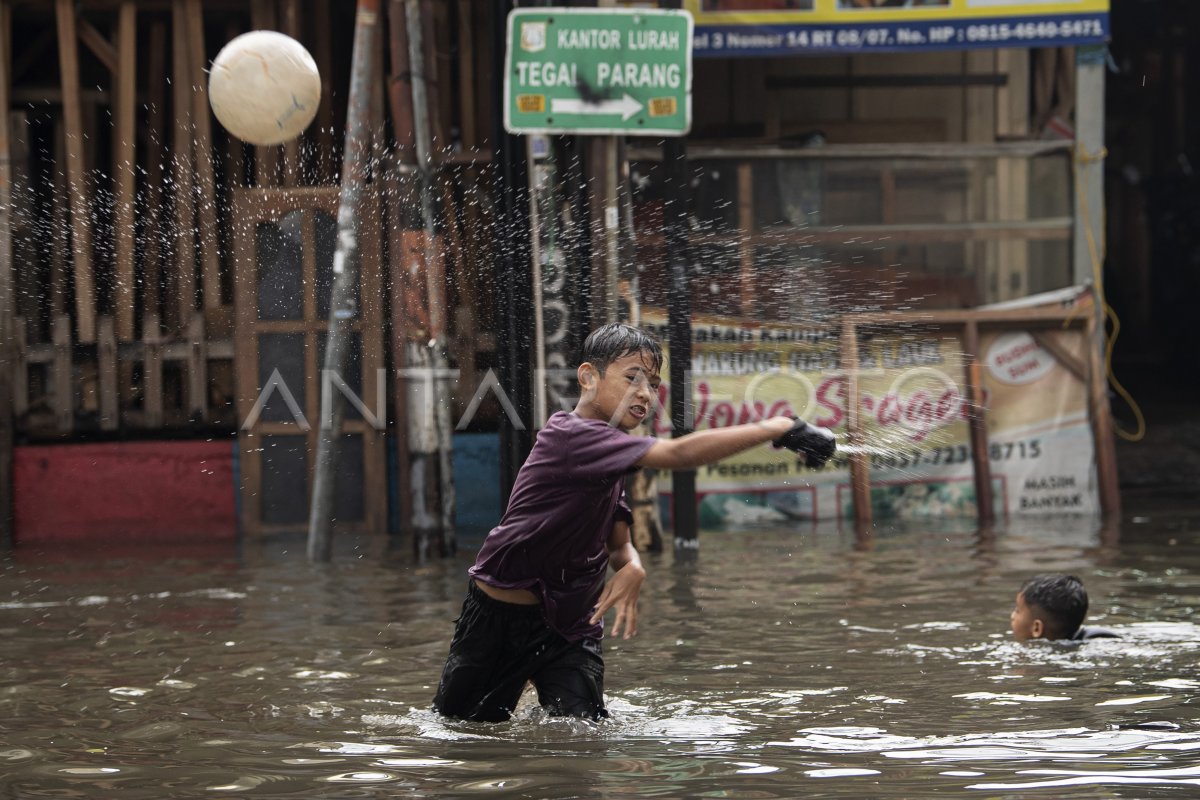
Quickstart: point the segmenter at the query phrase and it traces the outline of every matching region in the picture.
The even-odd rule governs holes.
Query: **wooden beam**
[[[156,19],[150,24],[146,81],[148,96],[145,157],[145,224],[143,228],[144,248],[144,274],[142,307],[144,321],[150,313],[158,318],[163,314],[161,288],[163,254],[172,250],[164,233],[163,192],[166,132],[165,123],[166,114],[167,48],[167,36],[166,21]]]
[[[174,177],[175,219],[175,253],[173,277],[175,285],[174,301],[166,304],[170,313],[166,320],[168,328],[178,330],[187,325],[195,306],[196,259],[194,234],[195,222],[195,210],[193,204],[193,163],[194,155],[192,117],[192,72],[189,61],[187,8],[185,0],[174,0],[172,16],[172,58],[173,114],[175,121],[172,144],[172,161]]]
[[[87,172],[80,92],[75,10],[73,0],[56,0],[55,6],[58,35],[61,79],[63,94],[63,115],[66,139],[66,170],[68,183],[74,265],[76,321],[79,341],[83,343],[94,343],[96,336],[95,325],[96,297],[92,258],[91,204],[87,181]]]
[[[1023,221],[899,224],[816,226],[761,233],[752,237],[751,242],[772,245],[795,244],[818,244],[839,245],[846,248],[863,247],[876,249],[880,246],[907,243],[971,243],[983,240],[1038,241],[1060,241],[1072,239],[1074,221],[1069,217],[1054,217]],[[740,244],[745,238],[741,233],[719,234],[692,234],[690,240],[697,245]],[[639,236],[638,245],[661,245],[664,240],[662,233]]]
[[[256,146],[254,150],[255,158],[255,185],[259,187],[272,186],[278,184],[278,171],[281,152],[277,146]],[[274,0],[251,0],[251,25],[254,30],[277,30],[276,12]]]
[[[26,340],[27,322],[25,318],[20,316],[13,318],[12,328],[15,333],[13,340],[12,399],[12,413],[14,425],[28,410],[28,379],[26,355]]]
[[[143,321],[143,374],[142,378],[143,398],[143,425],[147,428],[154,429],[162,427],[164,418],[163,402],[162,339],[159,314],[151,312],[146,314]]]
[[[689,159],[702,160],[768,160],[781,159],[825,160],[882,158],[943,161],[997,158],[1032,158],[1051,155],[1067,155],[1073,150],[1070,142],[1051,140],[1029,140],[988,143],[962,143],[952,142],[897,144],[842,144],[800,149],[776,147],[732,147],[720,145],[689,145]],[[628,154],[631,161],[661,161],[661,152],[651,147],[631,147]]]
[[[98,325],[97,366],[99,382],[99,425],[102,430],[109,431],[118,430],[120,419],[120,407],[118,389],[118,370],[116,326],[112,316],[104,315],[99,318]]]
[[[750,315],[761,299],[756,296],[755,285],[755,247],[752,241],[754,234],[753,164],[747,160],[738,163],[736,168],[737,182],[737,207],[739,230],[741,240],[738,246],[739,262],[740,309],[743,315]]]
[[[471,15],[475,4],[467,0],[457,0],[458,26],[459,84],[454,88],[460,98],[461,138],[465,149],[471,149],[479,144],[476,117],[476,96],[475,89],[478,78],[475,66],[474,21]]]
[[[79,41],[83,43],[110,72],[116,74],[120,68],[120,60],[118,50],[108,39],[86,20],[82,19],[76,19]]]
[[[116,335],[120,341],[131,341],[134,337],[136,307],[135,250],[136,155],[137,85],[136,61],[137,47],[137,9],[133,0],[128,0],[120,6],[118,21],[118,65],[114,75],[116,101],[114,109],[113,167],[114,183],[113,231],[115,264],[115,293]]]
[[[20,364],[15,356],[18,345],[14,340],[17,333],[13,328],[15,272],[13,268],[12,227],[12,195],[11,152],[9,126],[10,92],[9,68],[11,57],[11,8],[7,0],[0,0],[0,549],[12,543],[13,485],[14,372]],[[23,343],[25,333],[22,329],[19,334]]]
[[[856,323],[852,320],[844,317],[840,345],[840,367],[847,379],[847,397],[846,402],[848,442],[852,447],[861,447],[866,439],[860,423],[859,364]],[[849,457],[851,491],[856,529],[860,529],[871,522],[872,514],[868,456],[860,451],[853,451]]]
[[[337,163],[336,141],[340,141],[335,135],[334,129],[333,92],[332,72],[333,68],[332,46],[333,24],[316,24],[313,54],[321,77],[321,98],[316,117],[316,132],[317,148],[315,168],[315,181],[320,184],[331,184],[336,183]],[[331,0],[316,0],[314,16],[316,20],[331,20]]]
[[[1092,427],[1101,510],[1105,518],[1120,519],[1121,503],[1114,437],[1114,428],[1108,396],[1108,384],[1107,365],[1102,353],[1104,348],[1103,332],[1099,327],[1095,316],[1088,315],[1085,343],[1088,361],[1089,415]]]
[[[64,314],[55,317],[53,327],[53,339],[54,353],[53,368],[54,388],[52,404],[57,428],[60,432],[69,433],[74,429],[74,382],[72,358],[71,325],[70,317]]]
[[[969,320],[964,326],[963,349],[966,384],[966,395],[969,435],[973,464],[973,474],[976,497],[977,516],[981,524],[989,523],[995,518],[994,500],[990,467],[989,446],[986,421],[986,409],[983,403],[982,372],[979,357],[979,340],[978,323]]]
[[[204,312],[198,311],[193,313],[188,325],[187,338],[189,347],[188,370],[188,401],[190,422],[208,421],[208,356]]]
[[[289,186],[296,186],[302,183],[302,167],[300,149],[301,136],[297,136],[283,143],[282,147],[283,165],[283,184]],[[281,0],[282,6],[281,10],[282,16],[280,27],[284,33],[298,41],[303,41],[300,8],[298,0]],[[330,23],[326,20],[321,24],[327,28]]]
[[[1034,330],[1029,332],[1031,336],[1038,345],[1052,354],[1059,364],[1084,384],[1088,383],[1087,365],[1063,346],[1051,332]]]
[[[198,187],[197,210],[203,306],[207,310],[223,305],[221,289],[220,236],[216,205],[216,187],[212,148],[211,113],[208,97],[202,0],[186,0],[186,22],[188,49],[188,65],[191,71],[193,142],[193,155]]]

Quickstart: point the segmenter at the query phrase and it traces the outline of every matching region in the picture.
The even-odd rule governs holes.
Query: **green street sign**
[[[691,122],[692,53],[693,17],[686,11],[649,9],[547,8],[514,9],[508,17],[504,88],[505,128],[511,133],[680,136],[689,132]]]

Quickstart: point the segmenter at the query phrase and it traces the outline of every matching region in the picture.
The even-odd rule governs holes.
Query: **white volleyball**
[[[321,93],[320,75],[316,63],[305,47],[293,38],[279,32],[262,30],[245,33],[228,42],[214,59],[209,78],[209,100],[216,118],[234,136],[253,145],[271,145],[283,143],[296,137],[311,123],[318,109]]]

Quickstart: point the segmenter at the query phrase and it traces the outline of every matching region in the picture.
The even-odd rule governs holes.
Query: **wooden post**
[[[207,421],[208,358],[205,325],[205,317],[203,312],[194,312],[189,322],[187,332],[188,348],[188,392],[189,416],[192,421]]]
[[[12,179],[10,163],[11,152],[9,130],[11,43],[11,9],[7,0],[0,0],[0,548],[7,547],[12,542],[13,480],[14,372],[19,363],[15,357],[17,332],[13,326],[15,273],[13,269],[12,230]],[[23,341],[24,329],[18,332]]]
[[[55,317],[53,327],[54,363],[53,369],[54,383],[53,407],[56,421],[56,426],[60,432],[69,433],[74,429],[74,390],[70,317],[64,314]]]
[[[113,173],[114,192],[113,229],[115,264],[115,292],[116,336],[121,341],[130,341],[134,338],[135,304],[135,229],[137,82],[136,65],[137,43],[137,9],[133,0],[123,0],[119,8],[117,41],[118,63],[113,79],[115,90],[114,102]]]
[[[116,325],[112,316],[104,315],[98,319],[97,365],[99,389],[99,425],[101,430],[110,431],[115,430],[119,427],[120,413],[118,394],[118,370]]]
[[[1107,304],[1103,282],[1102,265],[1104,257],[1104,193],[1105,47],[1077,47],[1075,65],[1075,109],[1076,149],[1074,161],[1075,203],[1074,273],[1076,284],[1091,283],[1093,305],[1087,326],[1090,402],[1102,512],[1107,516],[1119,516],[1121,508],[1111,413],[1107,393],[1105,311]]]
[[[21,418],[28,410],[28,378],[26,352],[27,320],[23,317],[18,316],[13,319],[13,348],[12,355],[13,359],[12,380],[12,416],[17,419]]]
[[[280,151],[278,147],[270,146],[256,146],[254,150],[255,164],[255,186],[264,187],[275,185],[277,181]],[[253,0],[251,7],[251,25],[256,30],[277,30],[277,21],[274,0]]]
[[[1087,351],[1089,412],[1094,442],[1097,476],[1102,514],[1107,518],[1119,518],[1121,513],[1121,502],[1115,450],[1114,431],[1107,391],[1108,383],[1104,360],[1101,354],[1102,338],[1094,316],[1088,316],[1085,346]]]
[[[79,74],[77,32],[73,0],[56,0],[56,15],[67,157],[66,169],[69,192],[74,263],[76,316],[79,342],[95,343],[96,333],[95,328],[96,298],[92,259],[91,205],[88,187]]]
[[[847,385],[847,428],[849,445],[860,448],[865,442],[860,420],[859,367],[857,336],[857,325],[848,319],[843,322],[841,341],[841,368],[846,377]],[[854,451],[849,457],[850,479],[855,522],[858,529],[870,523],[872,518],[872,511],[869,478],[869,459],[865,453]]]
[[[985,524],[994,520],[994,502],[990,469],[989,446],[986,423],[986,410],[983,404],[981,365],[979,361],[979,341],[978,324],[973,320],[965,323],[963,340],[964,364],[966,376],[966,397],[976,499],[977,515],[980,522]]]
[[[144,321],[147,314],[162,314],[160,289],[163,251],[163,167],[165,134],[166,28],[165,22],[156,19],[150,26],[146,81],[148,97],[147,127],[145,163],[146,173],[144,184],[145,197],[143,234],[144,238],[144,277],[142,307]]]
[[[145,314],[143,321],[143,426],[148,429],[162,428],[164,417],[163,407],[162,348],[162,336],[160,328],[160,319],[157,313]]]
[[[459,82],[455,88],[460,96],[460,135],[465,148],[473,148],[478,145],[478,134],[476,116],[476,95],[474,90],[476,86],[474,28],[475,21],[472,16],[474,5],[470,0],[458,0],[458,28]]]
[[[740,307],[742,315],[751,316],[759,305],[760,298],[756,297],[755,285],[754,246],[752,239],[754,223],[753,184],[753,166],[751,161],[743,161],[737,164],[737,208],[740,232],[739,247],[740,274],[739,287]]]
[[[185,0],[172,0],[172,59],[173,113],[175,120],[172,148],[172,162],[174,173],[175,215],[176,235],[174,267],[175,295],[170,303],[164,304],[173,312],[167,317],[168,328],[181,329],[188,324],[195,306],[196,272],[194,229],[195,225],[194,191],[192,105],[192,72],[189,60],[187,9]]]
[[[321,78],[321,98],[316,117],[317,131],[316,181],[321,184],[331,184],[336,182],[337,160],[335,151],[332,71],[333,67],[332,48],[332,24],[317,24],[315,32],[315,44],[313,53]],[[330,0],[316,0],[315,20],[331,20]]]
[[[50,326],[54,317],[67,312],[68,252],[70,248],[70,236],[66,235],[70,222],[69,209],[71,202],[66,173],[67,156],[65,126],[61,120],[55,120],[53,137],[54,159],[56,166],[52,180],[53,207],[51,213],[53,230],[64,234],[52,237],[50,248]],[[40,313],[34,317],[34,324],[40,335],[43,328]]]
[[[186,0],[186,25],[188,52],[186,60],[190,73],[193,133],[193,157],[198,191],[196,210],[199,237],[203,309],[213,309],[223,306],[220,273],[220,234],[217,215],[215,173],[213,162],[211,111],[207,92],[206,57],[201,0]],[[190,324],[190,320],[184,318],[180,324]]]
[[[300,154],[300,145],[301,137],[295,137],[282,144],[283,162],[283,186],[296,186],[301,184],[302,170]],[[298,0],[282,0],[282,17],[280,27],[283,32],[297,41],[302,41],[300,11]],[[331,23],[326,17],[319,22],[319,27],[329,27]]]

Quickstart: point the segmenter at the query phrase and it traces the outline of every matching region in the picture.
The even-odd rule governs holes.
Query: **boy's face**
[[[1043,620],[1038,616],[1036,608],[1026,603],[1023,593],[1019,591],[1016,596],[1015,604],[1010,616],[1011,629],[1017,641],[1024,642],[1033,639],[1041,638],[1045,633]]]
[[[652,409],[661,378],[648,354],[635,352],[623,356],[611,362],[601,375],[591,363],[586,362],[579,367],[577,372],[582,392],[575,412],[587,418],[600,419],[625,431],[630,431],[643,422]]]

